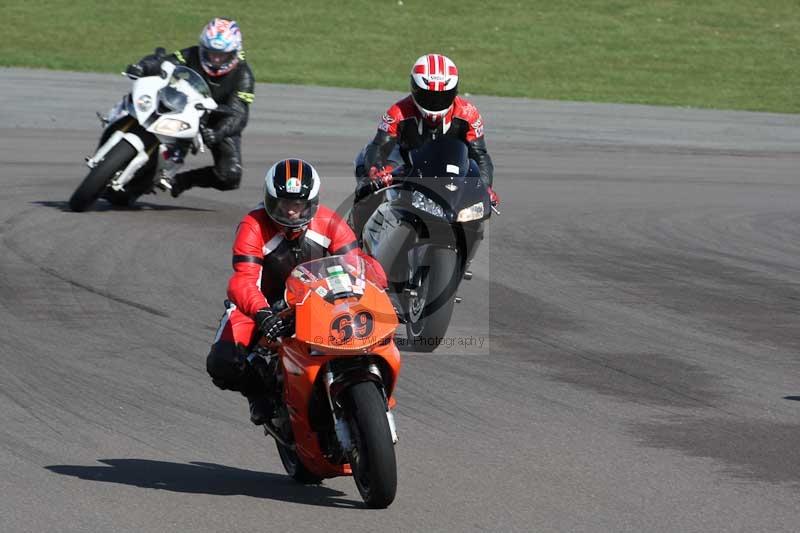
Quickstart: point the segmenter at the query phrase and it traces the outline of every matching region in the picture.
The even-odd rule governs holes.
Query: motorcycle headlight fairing
[[[413,207],[426,212],[430,214],[441,218],[445,218],[445,213],[443,208],[439,204],[422,193],[418,191],[413,191],[412,196],[412,203]]]
[[[168,118],[162,118],[154,128],[155,132],[167,135],[173,135],[191,128],[189,124],[180,120]]]
[[[457,218],[457,222],[466,222],[474,220],[482,219],[484,216],[484,202],[478,202],[469,207],[463,209],[458,212]]]

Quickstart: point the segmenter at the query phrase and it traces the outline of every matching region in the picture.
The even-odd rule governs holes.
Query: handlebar
[[[223,114],[227,115],[231,115],[235,113],[230,107],[222,104],[215,108],[210,108],[206,107],[201,103],[195,104],[195,109],[200,110],[208,111],[209,112]]]
[[[291,335],[295,326],[295,312],[294,308],[290,307],[284,299],[281,299],[270,306],[270,307],[274,313],[281,317],[284,322],[283,334],[273,338],[270,336],[264,335],[265,340],[272,343],[278,342],[278,338]]]

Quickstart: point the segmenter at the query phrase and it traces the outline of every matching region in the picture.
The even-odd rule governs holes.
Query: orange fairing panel
[[[307,285],[304,301],[296,302],[296,335],[297,339],[322,349],[341,351],[359,351],[367,349],[393,334],[398,324],[394,309],[386,293],[370,282],[365,283],[363,296],[352,296],[334,301],[325,300],[326,290],[323,279],[316,283]]]

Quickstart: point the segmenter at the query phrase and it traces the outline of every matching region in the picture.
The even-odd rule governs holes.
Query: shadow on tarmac
[[[346,508],[363,508],[362,501],[343,498],[344,493],[321,485],[301,485],[287,476],[242,469],[204,462],[177,463],[142,459],[99,459],[103,466],[67,465],[53,465],[44,467],[53,473],[94,481],[127,485],[144,488],[194,494],[204,494],[224,496],[240,495],[316,506]]]
[[[127,212],[132,211],[185,211],[208,212],[213,212],[213,210],[200,208],[172,205],[164,205],[138,201],[132,206],[115,206],[108,202],[101,199],[96,202],[88,212],[98,212],[121,211]],[[35,201],[30,203],[59,210],[63,212],[72,212],[67,201],[61,201],[46,200],[42,201]]]

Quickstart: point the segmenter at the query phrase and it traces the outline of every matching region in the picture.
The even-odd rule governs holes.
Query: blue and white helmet
[[[242,48],[242,36],[237,22],[233,20],[219,17],[213,19],[205,26],[200,35],[199,43],[201,64],[205,72],[210,76],[217,77],[225,75],[235,69],[239,62]]]

